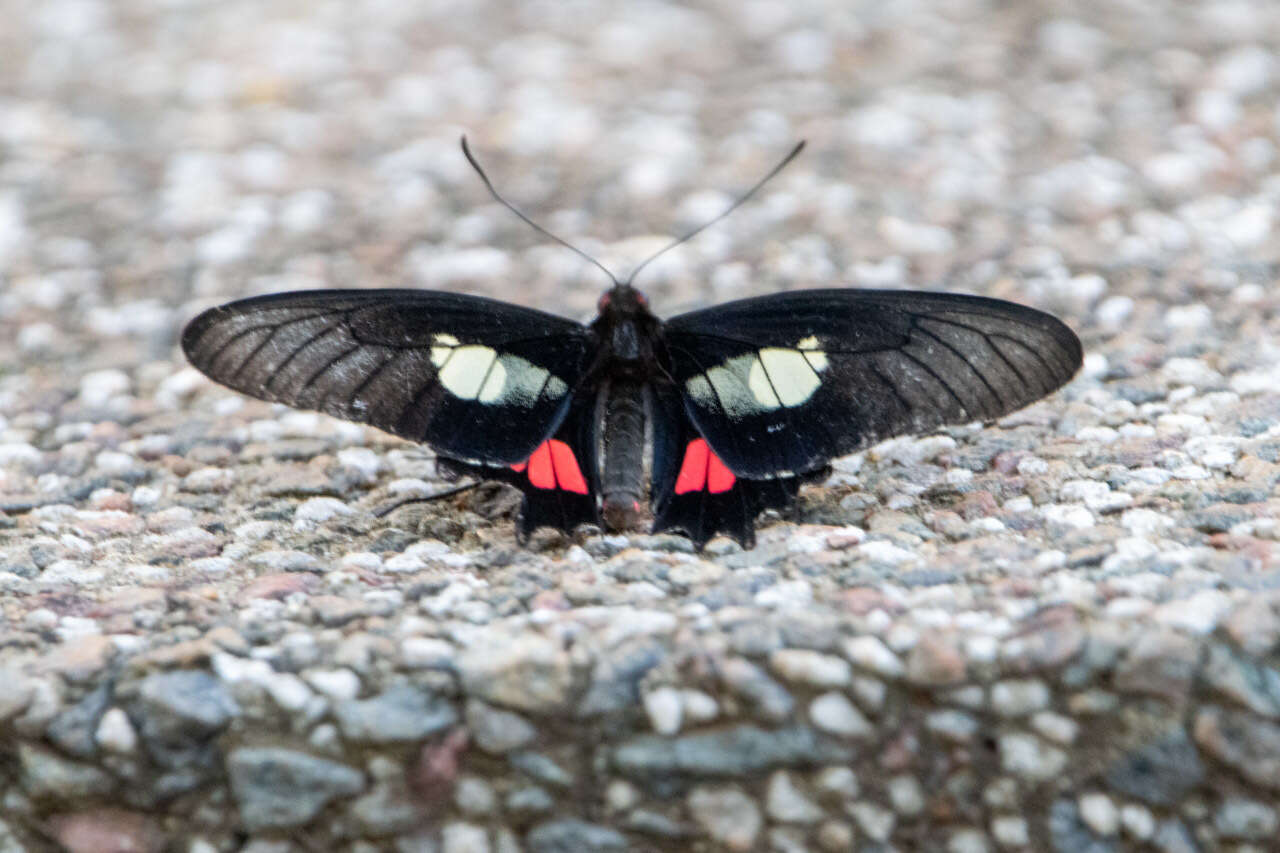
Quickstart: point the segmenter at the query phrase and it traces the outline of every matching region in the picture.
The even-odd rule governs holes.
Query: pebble
[[[898,775],[889,779],[886,785],[886,790],[893,810],[903,817],[913,817],[923,812],[926,805],[925,794],[921,785],[915,777],[906,775]]]
[[[770,776],[765,796],[766,812],[771,820],[786,823],[811,824],[816,823],[826,816],[824,811],[798,787],[791,775],[785,771],[777,771]]]
[[[1080,818],[1089,829],[1096,834],[1103,837],[1113,836],[1119,831],[1120,821],[1119,811],[1111,798],[1104,794],[1095,792],[1081,795],[1077,803]]]
[[[333,713],[345,739],[354,743],[383,744],[402,742],[415,742],[452,726],[458,719],[457,712],[447,700],[408,685],[396,685],[369,699],[349,699],[333,703]]]
[[[851,669],[847,661],[835,656],[823,654],[805,649],[779,649],[770,656],[770,667],[778,675],[789,682],[805,684],[817,688],[835,688],[847,686],[851,679]]]
[[[1222,838],[1264,841],[1275,839],[1280,822],[1274,807],[1255,800],[1236,797],[1231,797],[1224,800],[1213,815],[1213,825]]]
[[[737,787],[729,786],[700,786],[694,788],[686,799],[686,804],[693,818],[712,840],[733,851],[746,851],[752,849],[762,828],[763,820],[753,798]]]
[[[1051,698],[1048,685],[1041,680],[1010,680],[998,682],[990,688],[990,702],[992,710],[1003,717],[1016,717],[1023,716],[1048,707]]]
[[[876,729],[871,723],[849,700],[844,694],[832,691],[820,695],[811,702],[809,708],[809,718],[818,729],[837,736],[854,739],[871,737]]]
[[[534,712],[549,712],[561,707],[567,701],[572,682],[569,658],[563,649],[548,639],[533,635],[524,637],[518,642],[499,643],[495,641],[463,649],[456,658],[456,665],[464,686],[470,694],[482,699],[518,710]]]
[[[897,820],[893,812],[873,802],[863,800],[853,803],[848,809],[849,814],[853,817],[859,828],[863,833],[875,842],[884,843],[888,841],[893,832]]]
[[[642,703],[652,728],[657,734],[672,735],[680,730],[684,712],[684,703],[679,691],[671,687],[662,687],[643,694]]]
[[[907,672],[902,662],[878,637],[864,635],[847,640],[843,645],[842,650],[845,655],[854,665],[887,679],[901,678]]]
[[[998,744],[1001,766],[1005,771],[1031,781],[1042,782],[1054,777],[1065,768],[1067,761],[1067,754],[1058,748],[1050,746],[1034,736],[1026,733],[1012,732],[999,737]]]

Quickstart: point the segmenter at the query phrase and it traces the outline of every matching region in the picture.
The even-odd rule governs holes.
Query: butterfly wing
[[[657,388],[654,396],[652,509],[654,514],[653,532],[680,529],[699,549],[717,533],[725,533],[747,549],[755,543],[754,521],[765,509],[784,509],[791,505],[802,482],[825,475],[825,467],[805,475],[750,479],[736,476],[711,448],[691,421],[678,391],[668,386]]]
[[[585,372],[589,335],[582,325],[557,316],[480,297],[414,290],[326,290],[283,293],[237,301],[203,312],[184,329],[181,346],[192,364],[211,379],[247,395],[373,425],[401,437],[431,445],[439,454],[459,460],[502,466],[524,462],[560,425],[569,410],[574,390]]]
[[[797,291],[743,300],[677,316],[663,324],[671,375],[681,390],[687,414],[698,433],[737,477],[754,480],[800,475],[822,468],[829,460],[893,436],[924,431],[946,424],[995,419],[1044,397],[1068,382],[1081,365],[1082,352],[1078,337],[1054,316],[1010,302],[975,296],[921,292],[842,289]]]
[[[659,394],[655,430],[653,499],[656,529],[681,528],[699,545],[717,533],[726,533],[748,548],[754,540],[754,519],[762,509],[789,507],[802,481],[821,477],[831,459],[899,434],[925,431],[944,424],[997,418],[1053,392],[1076,374],[1083,354],[1076,335],[1053,316],[1005,301],[972,296],[895,291],[817,290],[778,294],[730,303],[672,318],[663,326],[667,365],[676,387]]]

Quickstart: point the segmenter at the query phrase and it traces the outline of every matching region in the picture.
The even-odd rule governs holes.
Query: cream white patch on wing
[[[759,369],[761,383],[785,406],[792,407],[800,405],[809,399],[821,384],[821,379],[803,352],[797,349],[765,348],[758,351],[758,358],[752,369],[752,390],[755,391],[757,382],[756,374]]]
[[[514,405],[528,408],[536,405],[539,396],[544,395],[557,400],[569,391],[566,383],[546,370],[520,357],[512,355],[502,355],[499,362],[504,368],[506,384],[496,401],[506,405]]]
[[[534,406],[542,394],[557,400],[568,392],[567,384],[546,370],[519,356],[499,353],[491,347],[477,344],[461,345],[457,338],[444,333],[433,336],[430,359],[438,370],[438,378],[442,386],[457,398],[486,404],[518,406],[528,408]]]
[[[497,351],[482,345],[454,346],[439,369],[439,381],[450,393],[459,398],[489,403],[498,399],[505,384],[505,370],[498,360]]]
[[[430,358],[434,366],[438,368],[442,367],[454,350],[460,343],[457,338],[446,333],[441,333],[433,336]]]
[[[811,336],[800,340],[795,348],[768,347],[731,359],[685,381],[685,390],[696,403],[725,409],[728,414],[741,417],[801,405],[808,401],[822,384],[820,373],[828,367],[828,357],[818,346],[817,337]]]

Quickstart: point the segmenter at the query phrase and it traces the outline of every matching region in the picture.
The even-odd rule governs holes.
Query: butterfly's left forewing
[[[580,324],[546,313],[478,297],[411,290],[334,290],[290,292],[238,301],[208,310],[193,320],[183,332],[182,346],[192,364],[212,379],[251,396],[369,424],[410,440],[428,443],[443,456],[486,464],[507,465],[524,461],[557,430],[567,414],[587,361],[587,330]]]

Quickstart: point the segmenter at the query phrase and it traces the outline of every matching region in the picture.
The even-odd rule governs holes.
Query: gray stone
[[[386,780],[376,784],[366,793],[352,800],[347,812],[364,835],[377,837],[396,834],[411,830],[419,821],[421,816],[419,808],[402,782],[398,780]]]
[[[69,801],[85,800],[89,798],[107,796],[118,789],[119,782],[97,767],[64,758],[51,750],[21,741],[18,745],[18,756],[21,767],[20,781],[27,794],[36,800],[48,798]]]
[[[554,799],[544,788],[534,785],[528,785],[512,789],[505,798],[504,804],[507,811],[516,814],[540,814],[550,811],[554,805]]]
[[[1184,795],[1198,786],[1205,776],[1205,768],[1194,745],[1183,728],[1173,728],[1149,743],[1129,752],[1116,761],[1106,773],[1106,782],[1114,790],[1152,805],[1171,806],[1181,801]]]
[[[747,850],[751,849],[763,825],[763,819],[755,802],[750,796],[737,787],[728,786],[724,787],[695,787],[686,800],[689,812],[711,839],[733,850]]]
[[[732,657],[722,661],[719,673],[726,686],[752,706],[756,716],[767,722],[779,722],[791,715],[796,702],[789,692],[762,669],[744,658]]]
[[[502,710],[477,700],[467,702],[465,712],[466,724],[477,746],[481,749],[492,754],[502,754],[527,745],[537,737],[537,729],[522,716],[514,712]]]
[[[1210,706],[1201,709],[1196,715],[1193,732],[1196,743],[1208,753],[1233,768],[1252,784],[1280,790],[1280,725],[1247,713]]]
[[[531,712],[549,712],[561,709],[568,699],[573,680],[568,653],[561,644],[541,635],[530,633],[499,640],[495,637],[486,642],[464,649],[457,657],[457,668],[468,694],[500,705]]]
[[[1275,808],[1262,802],[1236,797],[1232,797],[1223,801],[1214,815],[1213,823],[1221,837],[1233,839],[1260,840],[1275,839],[1279,823]]]
[[[1214,642],[1210,647],[1202,672],[1202,677],[1208,686],[1221,695],[1240,704],[1261,715],[1274,718],[1280,717],[1280,671],[1250,660],[1228,645]]]
[[[241,821],[250,832],[296,828],[315,818],[332,800],[357,794],[365,787],[363,773],[344,764],[320,758],[291,749],[270,747],[242,747],[230,753],[227,763],[232,792],[238,807]]]
[[[205,672],[192,670],[160,673],[149,676],[140,683],[136,708],[144,738],[172,738],[193,739],[211,736],[225,728],[233,718],[240,714],[239,706],[223,684],[215,677]]]
[[[111,700],[111,687],[104,684],[83,697],[78,703],[58,714],[46,729],[46,737],[63,751],[77,758],[88,759],[97,753],[98,746],[96,734],[99,723]]]
[[[625,836],[611,828],[574,819],[558,819],[539,824],[529,831],[525,839],[529,853],[588,853],[629,850],[630,846]]]
[[[389,743],[418,741],[453,725],[458,719],[457,712],[448,700],[409,685],[397,685],[370,699],[341,701],[334,704],[333,712],[345,739],[358,743]]]
[[[1201,848],[1196,843],[1187,827],[1178,819],[1170,819],[1161,823],[1151,841],[1151,845],[1163,853],[1201,853]]]
[[[1114,842],[1098,837],[1082,821],[1076,802],[1063,797],[1053,802],[1048,819],[1049,838],[1054,853],[1111,853],[1117,849]]]
[[[795,767],[851,761],[854,753],[850,748],[820,736],[808,727],[798,726],[767,730],[748,725],[741,725],[719,731],[689,734],[674,739],[649,735],[632,738],[613,749],[612,763],[623,775],[642,780],[681,774],[691,778],[746,777],[779,767]]]
[[[535,752],[522,752],[508,755],[508,759],[512,766],[520,770],[539,782],[559,788],[566,789],[574,784],[574,777],[558,765],[555,761],[543,754]]]
[[[593,668],[590,679],[590,684],[576,708],[576,716],[585,718],[627,711],[635,707],[640,701],[639,685],[642,678],[667,655],[663,646],[650,640],[624,644],[600,657]]]
[[[171,770],[212,772],[216,763],[213,740],[242,710],[220,681],[207,673],[199,671],[175,671],[148,676],[139,686],[132,714],[147,753],[161,766]]]

